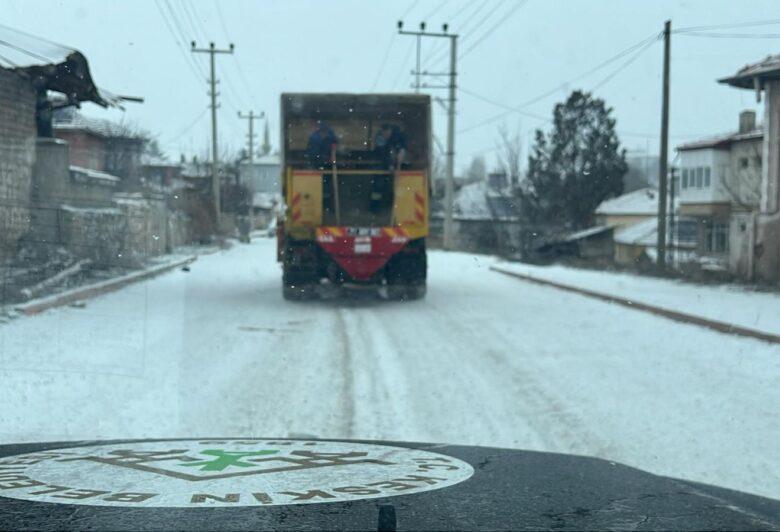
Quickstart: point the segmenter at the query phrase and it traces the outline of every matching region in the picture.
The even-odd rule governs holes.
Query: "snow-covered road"
[[[603,457],[654,472],[780,498],[780,347],[758,341],[720,334],[550,288],[526,283],[488,270],[491,258],[455,253],[431,252],[428,298],[404,304],[363,297],[301,303],[283,301],[273,241],[264,239],[200,258],[188,273],[179,270],[89,301],[83,308],[60,308],[0,325],[0,442],[152,437],[316,435],[320,437],[373,438],[476,444],[573,453]]]

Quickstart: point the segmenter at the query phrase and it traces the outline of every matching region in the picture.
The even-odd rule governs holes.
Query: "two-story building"
[[[700,259],[721,267],[739,275],[747,274],[749,249],[752,236],[751,217],[756,210],[760,199],[761,161],[763,134],[752,110],[740,113],[738,130],[732,133],[686,143],[677,147],[679,155],[679,172],[676,184],[679,201],[677,212],[679,216],[695,220],[696,254]]]

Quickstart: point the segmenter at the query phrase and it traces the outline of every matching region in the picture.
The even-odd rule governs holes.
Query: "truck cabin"
[[[358,95],[336,94],[284,94],[282,98],[285,172],[301,171],[321,173],[322,225],[377,227],[394,225],[395,184],[396,172],[387,162],[379,145],[383,141],[379,137],[383,126],[393,128],[404,137],[405,155],[400,166],[401,173],[414,172],[427,174],[429,163],[429,97],[425,95]],[[310,138],[323,123],[332,130],[337,140],[334,163],[326,160],[313,160],[307,150]]]

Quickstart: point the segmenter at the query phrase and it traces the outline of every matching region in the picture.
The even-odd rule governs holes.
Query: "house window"
[[[709,189],[710,185],[710,168],[705,166],[704,171],[704,187]]]
[[[739,158],[739,167],[743,169],[747,168],[749,164],[749,161],[747,157],[743,157]]]
[[[682,189],[686,189],[688,187],[689,171],[686,167],[682,171],[682,180],[681,185]]]
[[[677,235],[676,242],[681,243],[695,244],[697,240],[697,229],[696,222],[692,220],[679,220],[675,225],[675,231]]]
[[[726,253],[728,250],[728,224],[709,220],[705,222],[704,233],[704,251],[711,253]]]
[[[696,188],[702,188],[703,180],[703,168],[701,167],[697,167],[696,170]]]

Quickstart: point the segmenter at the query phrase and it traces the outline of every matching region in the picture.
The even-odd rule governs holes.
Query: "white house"
[[[735,274],[744,274],[747,263],[746,255],[749,241],[752,237],[749,219],[757,208],[760,196],[762,129],[756,124],[754,111],[745,111],[740,114],[739,128],[736,132],[687,143],[677,147],[680,159],[680,167],[676,185],[679,202],[678,212],[680,216],[695,220],[696,249],[699,257],[720,263]]]

